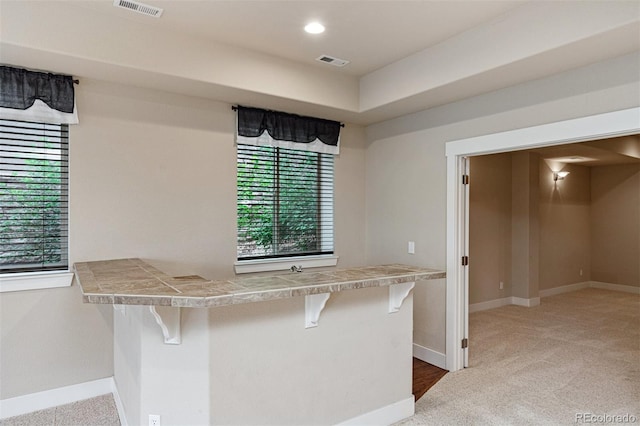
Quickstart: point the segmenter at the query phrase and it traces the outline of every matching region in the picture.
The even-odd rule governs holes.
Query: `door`
[[[468,157],[461,157],[461,168],[462,172],[461,181],[461,210],[463,214],[462,226],[461,251],[463,255],[461,261],[462,266],[461,272],[463,283],[463,293],[462,291],[463,301],[462,305],[463,313],[463,322],[462,326],[463,334],[463,338],[461,343],[463,351],[463,367],[465,368],[469,366],[468,358],[469,346],[468,348],[469,336],[469,262],[469,208],[470,162]]]

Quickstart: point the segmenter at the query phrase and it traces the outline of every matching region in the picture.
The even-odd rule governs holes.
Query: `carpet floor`
[[[416,403],[416,414],[398,425],[562,425],[594,423],[640,423],[640,295],[596,289],[586,289],[541,299],[541,306],[531,308],[510,306],[470,314],[470,368],[447,374]]]
[[[0,421],[0,426],[120,426],[120,422],[117,411],[114,399],[112,394],[108,394],[97,397],[59,406],[5,419]]]

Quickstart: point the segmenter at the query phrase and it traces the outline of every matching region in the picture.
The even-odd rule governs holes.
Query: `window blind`
[[[68,269],[68,124],[50,124],[0,119],[0,273]]]
[[[237,158],[238,260],[269,258],[333,253],[333,155],[265,146],[238,145]]]

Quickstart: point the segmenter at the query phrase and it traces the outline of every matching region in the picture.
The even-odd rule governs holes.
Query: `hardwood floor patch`
[[[414,357],[413,360],[413,392],[416,402],[421,397],[447,373],[448,371],[435,366]]]

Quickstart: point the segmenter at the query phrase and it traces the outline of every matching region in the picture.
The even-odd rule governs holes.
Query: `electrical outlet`
[[[504,284],[501,280],[499,284],[499,289],[502,290],[504,289]]]
[[[581,277],[582,275],[583,277],[583,269],[580,269],[579,273]]]
[[[149,417],[149,426],[161,426],[160,419],[160,415],[154,415],[150,414]]]
[[[415,242],[411,241],[409,241],[408,244],[408,254],[415,254]]]

